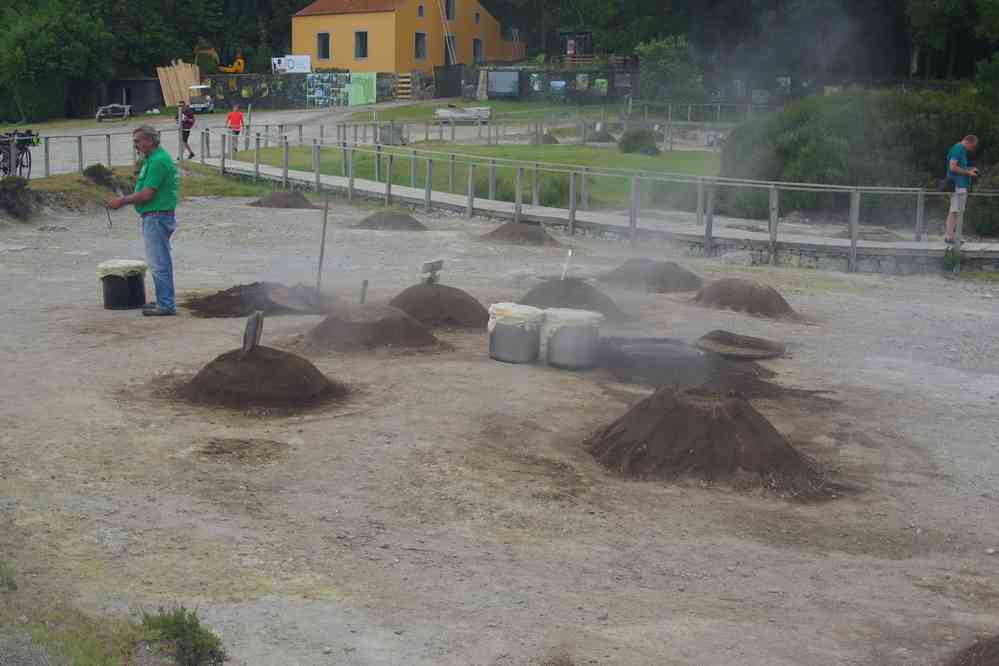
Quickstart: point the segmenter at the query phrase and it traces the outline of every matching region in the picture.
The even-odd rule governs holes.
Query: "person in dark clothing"
[[[194,113],[185,101],[180,100],[178,110],[178,121],[181,129],[182,141],[182,146],[187,152],[188,159],[194,158],[194,152],[189,144],[189,137],[192,129],[196,121]]]

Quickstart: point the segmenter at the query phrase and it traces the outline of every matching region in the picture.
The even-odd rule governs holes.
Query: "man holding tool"
[[[126,205],[134,205],[141,218],[141,226],[147,262],[153,277],[157,302],[143,306],[143,316],[172,316],[176,314],[170,239],[176,227],[175,210],[177,203],[177,173],[172,159],[160,145],[159,132],[147,124],[133,131],[133,142],[136,150],[145,157],[137,177],[134,194],[117,196],[109,200],[107,207],[116,210]]]

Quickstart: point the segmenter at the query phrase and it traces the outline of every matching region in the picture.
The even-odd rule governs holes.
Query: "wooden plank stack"
[[[189,101],[190,92],[189,86],[201,84],[199,67],[196,65],[174,60],[170,67],[158,67],[157,72],[166,106],[176,106],[180,100]]]

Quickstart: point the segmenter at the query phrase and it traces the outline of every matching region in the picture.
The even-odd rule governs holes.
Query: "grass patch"
[[[525,120],[541,118],[547,118],[553,114],[563,117],[575,117],[579,112],[583,117],[594,118],[601,117],[603,107],[594,105],[582,107],[573,107],[564,105],[556,106],[534,102],[507,100],[490,100],[469,102],[450,100],[442,100],[431,102],[423,102],[377,110],[378,121],[432,121],[434,112],[438,108],[446,108],[449,102],[461,107],[489,107],[493,109],[494,118],[503,118],[505,114],[510,114],[509,120],[521,119]],[[350,119],[355,122],[372,122],[374,118],[373,111],[360,111],[353,114]],[[612,116],[620,110],[620,106],[607,105],[607,115]]]
[[[571,145],[513,146],[476,146],[458,145],[449,148],[457,155],[474,155],[478,157],[512,159],[530,162],[548,162],[580,167],[599,167],[667,172],[703,176],[717,175],[719,167],[719,155],[711,152],[675,151],[656,156],[622,154],[615,149]],[[629,204],[630,183],[627,178],[605,177],[590,177],[588,188],[591,208],[620,208]],[[696,204],[695,186],[689,185],[665,186],[641,183],[643,206],[691,208]],[[467,193],[467,166],[455,163],[453,186],[449,178],[448,160],[434,158],[432,179],[434,191]],[[541,204],[551,206],[568,206],[568,174],[541,173],[539,186]],[[407,149],[384,149],[380,179],[384,183],[389,151],[394,155],[393,184],[409,186],[412,160]],[[513,201],[515,193],[515,167],[496,165],[496,200]],[[321,152],[320,172],[329,175],[343,175],[342,151],[330,147]],[[311,148],[290,148],[289,153],[289,170],[312,171]],[[355,177],[374,181],[375,173],[375,155],[368,153],[356,153]],[[488,196],[488,168],[483,165],[475,169],[475,192],[480,196]],[[281,151],[275,148],[261,150],[261,163],[272,166],[281,166]],[[426,158],[416,157],[416,187],[425,187]],[[525,170],[523,184],[523,201],[530,203],[532,199],[532,171]],[[252,160],[252,154],[243,153],[238,159]]]
[[[999,272],[995,271],[987,271],[982,270],[978,271],[961,271],[958,277],[962,280],[975,283],[988,284],[994,284],[999,285]]]
[[[142,624],[152,638],[172,644],[176,663],[181,666],[215,666],[223,664],[227,657],[220,640],[210,629],[202,625],[195,610],[187,610],[182,606],[171,611],[166,611],[161,608],[156,615],[143,614]]]
[[[16,592],[18,588],[15,580],[13,568],[4,560],[0,560],[0,593],[9,592]]]
[[[223,197],[262,197],[274,190],[274,185],[265,181],[258,183],[243,179],[223,176],[216,169],[203,165],[186,162],[180,167],[181,184],[180,189],[181,198],[188,197],[210,196]]]

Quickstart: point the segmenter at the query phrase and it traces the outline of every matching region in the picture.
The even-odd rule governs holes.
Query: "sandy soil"
[[[0,556],[13,563],[24,598],[65,598],[89,613],[122,615],[178,603],[198,608],[239,664],[530,664],[566,654],[578,664],[929,665],[981,633],[999,629],[999,557],[986,552],[999,546],[999,303],[996,289],[928,277],[906,278],[727,266],[688,258],[682,263],[706,277],[745,276],[772,283],[809,322],[779,322],[692,306],[688,296],[607,292],[639,320],[610,332],[692,340],[717,327],[785,342],[789,357],[766,363],[787,386],[826,390],[825,400],[788,397],[753,403],[804,451],[827,464],[858,492],[822,504],[796,504],[709,488],[626,481],[607,475],[580,447],[584,438],[647,393],[600,375],[491,363],[485,333],[440,333],[454,351],[336,354],[310,357],[324,372],[354,387],[353,399],[344,405],[283,417],[192,407],[161,399],[158,387],[193,374],[210,359],[240,343],[242,320],[156,319],[102,309],[94,266],[105,259],[142,257],[135,218],[122,212],[110,232],[100,216],[51,216],[30,225],[0,225],[0,368]],[[496,224],[416,213],[430,232],[409,234],[349,229],[372,210],[333,203],[324,283],[341,298],[356,298],[362,279],[371,280],[370,299],[385,300],[417,280],[421,261],[445,257],[444,283],[468,290],[486,303],[519,297],[541,276],[560,273],[565,250],[488,244],[475,239]],[[258,209],[230,201],[192,199],[181,208],[174,258],[180,294],[261,280],[314,281],[321,212]],[[619,265],[633,250],[626,244],[558,237],[576,250],[573,275],[594,275]],[[263,341],[281,348],[319,320],[305,316],[268,318]],[[259,456],[216,456],[201,448],[222,439],[263,440]],[[671,256],[669,245],[644,245],[646,256]]]

